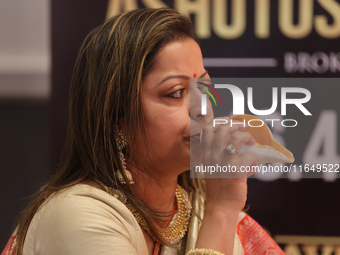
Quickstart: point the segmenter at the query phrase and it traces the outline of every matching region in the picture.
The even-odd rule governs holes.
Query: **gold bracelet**
[[[211,249],[197,248],[193,250],[191,250],[185,255],[225,255],[222,253]]]

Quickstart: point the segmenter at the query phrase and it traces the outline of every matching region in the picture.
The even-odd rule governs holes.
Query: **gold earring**
[[[134,183],[131,172],[127,170],[126,165],[126,163],[124,155],[122,151],[126,146],[127,144],[127,140],[122,131],[120,130],[116,130],[115,133],[115,139],[118,150],[119,157],[122,165],[122,167],[129,183],[131,184],[135,184]],[[118,169],[116,172],[116,174],[121,184],[126,184],[126,182],[122,174]]]

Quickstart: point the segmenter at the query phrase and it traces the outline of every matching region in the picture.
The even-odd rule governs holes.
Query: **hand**
[[[207,198],[207,204],[206,208],[219,209],[230,209],[238,211],[242,210],[245,204],[247,196],[247,177],[252,173],[239,172],[241,166],[252,166],[257,165],[257,159],[253,153],[248,153],[240,157],[236,154],[230,154],[225,148],[231,143],[237,152],[240,149],[242,144],[254,145],[255,141],[253,137],[249,133],[245,132],[248,127],[244,127],[243,125],[234,125],[231,127],[229,123],[227,124],[213,126],[213,122],[210,122],[203,130],[202,140],[203,152],[203,166],[232,166],[236,167],[236,173],[223,173],[219,176],[225,178],[206,178]],[[230,120],[226,116],[225,119]]]

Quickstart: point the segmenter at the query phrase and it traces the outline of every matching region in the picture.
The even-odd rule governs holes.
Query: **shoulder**
[[[123,203],[118,200],[107,193],[101,190],[91,186],[83,184],[78,184],[60,191],[49,199],[40,209],[35,217],[41,222],[47,223],[56,227],[64,224],[64,222],[72,221],[72,225],[77,224],[86,224],[101,223],[90,219],[99,219],[103,220],[107,219],[108,221],[102,222],[109,226],[111,223],[120,223],[121,227],[129,228],[135,226],[136,221],[133,216]]]
[[[78,184],[60,191],[49,199],[39,210],[33,218],[29,228],[25,242],[33,244],[35,249],[50,246],[59,250],[58,254],[91,254],[98,253],[98,247],[105,249],[110,249],[110,247],[121,248],[132,253],[129,249],[134,249],[137,251],[143,248],[145,242],[142,231],[134,217],[124,204],[104,191],[94,187],[84,184]],[[59,252],[64,247],[68,250],[78,251],[74,253],[67,253]],[[46,254],[51,254],[45,250]],[[91,251],[90,253],[85,253]]]
[[[94,214],[99,213],[109,218],[119,218],[125,223],[133,224],[135,221],[133,216],[123,203],[118,200],[104,191],[86,184],[78,184],[60,191],[48,199],[48,200],[36,214],[47,215],[62,219],[60,216],[65,216],[78,218],[80,216],[84,214]],[[75,217],[76,212],[80,214]]]

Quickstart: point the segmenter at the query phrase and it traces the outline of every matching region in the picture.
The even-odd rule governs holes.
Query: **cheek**
[[[144,105],[144,109],[145,123],[147,128],[151,130],[162,130],[167,131],[172,133],[176,130],[183,127],[187,125],[189,115],[188,111],[184,111],[185,107],[184,105],[178,106],[171,106],[159,103],[154,103],[150,102],[145,104]],[[157,134],[152,134],[155,135]]]
[[[181,116],[179,115],[167,115],[164,111],[163,113],[157,116],[153,116],[155,118],[146,120],[146,125],[147,133],[151,136],[162,137],[166,137],[178,135],[183,133],[187,127],[188,125],[187,120]],[[171,138],[174,139],[174,137]]]
[[[189,136],[190,132],[190,119],[186,116],[177,112],[171,111],[163,111],[157,115],[154,112],[153,116],[148,116],[145,121],[149,144],[150,146],[157,154],[161,151],[166,150],[168,151],[181,145],[184,137]]]

